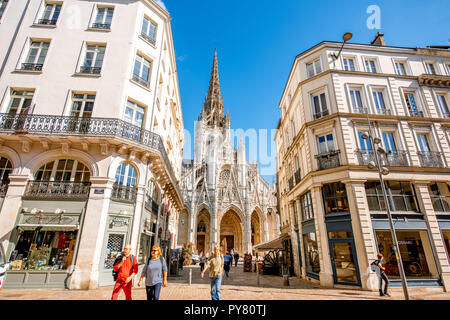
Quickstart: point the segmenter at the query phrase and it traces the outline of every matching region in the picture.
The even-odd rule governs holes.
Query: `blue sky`
[[[348,1],[344,0],[320,1],[281,0],[277,1],[259,0],[163,0],[172,18],[172,29],[177,60],[178,75],[185,130],[191,131],[192,143],[194,123],[201,111],[208,86],[212,60],[215,45],[218,51],[220,78],[224,107],[229,109],[232,128],[275,129],[279,119],[278,104],[294,59],[296,55],[324,40],[341,41],[342,34],[348,31],[354,34],[350,42],[361,43],[369,43],[378,31],[384,33],[387,45],[413,47],[432,45],[450,45],[450,0],[420,1],[413,0],[393,1]],[[369,5],[377,5],[380,9],[381,29],[369,29],[366,23],[371,14],[366,12]],[[192,158],[192,154],[186,151],[194,147],[185,146],[185,158]],[[264,175],[268,181],[272,182],[271,175]],[[250,154],[250,161],[255,157]]]

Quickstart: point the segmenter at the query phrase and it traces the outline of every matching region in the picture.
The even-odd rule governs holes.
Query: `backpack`
[[[120,268],[116,271],[112,270],[112,275],[115,282],[117,280],[118,274],[120,270]],[[113,266],[114,266],[119,262],[121,261],[123,256],[121,255],[115,259]],[[131,253],[131,259],[133,267],[134,265],[134,257]]]
[[[378,267],[379,261],[380,260],[376,260],[374,261],[370,264],[370,266],[372,271],[375,272],[379,272],[380,270],[379,265]]]

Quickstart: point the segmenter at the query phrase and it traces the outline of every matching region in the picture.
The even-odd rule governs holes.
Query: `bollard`
[[[189,282],[188,280],[189,287],[191,285],[192,281],[192,270],[190,267],[189,272]]]
[[[260,273],[258,268],[257,270],[257,287],[261,286],[260,285]]]
[[[283,286],[290,286],[289,281],[289,275],[283,275]]]

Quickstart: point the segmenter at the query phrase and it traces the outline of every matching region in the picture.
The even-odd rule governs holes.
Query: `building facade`
[[[237,151],[233,145],[229,113],[225,114],[220,89],[217,52],[215,52],[213,62],[209,87],[201,113],[195,125],[194,159],[183,160],[181,187],[187,209],[180,214],[178,244],[194,243],[198,254],[209,254],[215,245],[220,245],[223,250],[234,250],[241,254],[253,252],[253,245],[275,238],[279,233],[279,221],[277,220],[275,188],[268,183],[258,172],[258,167],[256,163],[252,164],[246,161],[246,153],[244,141],[241,136]]]
[[[450,232],[450,52],[448,47],[407,48],[385,46],[383,35],[379,34],[370,45],[347,43],[337,59],[331,55],[337,54],[343,43],[323,42],[298,55],[295,59],[279,105],[281,116],[276,137],[277,153],[277,175],[280,188],[280,205],[282,229],[290,231],[297,275],[328,287],[348,285],[370,290],[378,289],[377,278],[368,266],[380,251],[385,256],[387,273],[394,285],[400,286],[400,279],[392,243],[386,209],[377,170],[368,168],[368,163],[374,159],[375,148],[363,135],[369,132],[368,118],[373,128],[373,135],[379,138],[386,153],[381,158],[382,165],[389,169],[389,174],[384,177],[407,279],[410,286],[443,286],[447,292],[450,288],[449,242]]]
[[[183,206],[179,185],[184,137],[184,129],[179,92],[176,64],[169,14],[153,1],[92,1],[70,0],[58,1],[19,0],[1,2],[0,34],[8,40],[0,50],[0,147],[1,178],[0,215],[0,239],[12,263],[6,277],[5,287],[66,287],[72,289],[90,289],[113,283],[111,271],[115,256],[129,243],[141,266],[149,257],[151,243],[160,243],[165,251],[176,246],[177,217]]]

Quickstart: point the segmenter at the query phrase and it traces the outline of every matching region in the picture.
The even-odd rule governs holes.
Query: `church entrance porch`
[[[201,255],[205,255],[211,251],[211,248],[209,248],[210,238],[210,217],[209,213],[206,209],[202,209],[198,215],[196,244],[197,254]]]
[[[239,217],[234,211],[230,210],[224,214],[221,220],[220,227],[220,246],[223,251],[229,251],[233,250],[243,254],[243,246],[242,248],[243,235],[241,223],[241,219]]]

